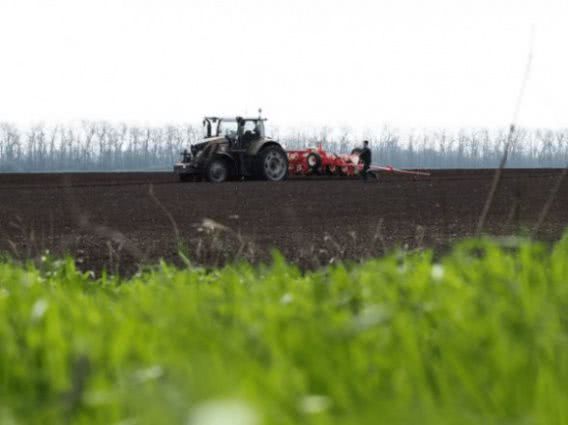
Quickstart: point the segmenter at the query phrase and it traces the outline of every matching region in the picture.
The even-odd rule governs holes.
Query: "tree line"
[[[169,170],[185,148],[199,141],[202,135],[201,127],[190,124],[156,127],[113,124],[106,122],[84,122],[76,126],[50,126],[38,125],[24,130],[8,123],[0,124],[0,172],[110,171]],[[349,129],[325,128],[280,132],[276,128],[274,134],[287,149],[300,149],[321,144],[324,149],[339,153],[348,153],[364,139],[370,140],[374,162],[410,168],[492,168],[497,166],[502,155],[507,136],[507,130],[465,129],[456,131],[438,130],[426,130],[407,133],[387,128],[357,136]],[[516,131],[508,163],[508,167],[565,167],[568,162],[568,130],[523,129]]]

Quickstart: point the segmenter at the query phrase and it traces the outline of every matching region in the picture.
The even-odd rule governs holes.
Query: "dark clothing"
[[[372,155],[371,151],[368,147],[364,147],[361,151],[359,155],[360,160],[363,164],[363,169],[362,169],[360,174],[364,181],[367,181],[369,173],[370,174],[376,178],[376,176],[371,172],[369,172],[370,167],[372,159]]]
[[[368,176],[371,175],[376,179],[376,176],[370,171],[369,170],[370,166],[368,164],[364,164],[363,167],[363,168],[360,173],[360,174],[364,181],[366,181],[368,180]]]
[[[372,161],[372,155],[371,151],[368,147],[364,147],[361,151],[359,155],[360,159],[367,168],[369,167]]]

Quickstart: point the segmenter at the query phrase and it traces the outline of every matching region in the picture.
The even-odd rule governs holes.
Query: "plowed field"
[[[437,170],[429,177],[382,175],[378,182],[371,181],[331,179],[292,179],[282,183],[255,182],[232,182],[216,185],[205,183],[178,183],[172,173],[0,174],[0,250],[18,258],[39,258],[46,249],[55,255],[72,254],[81,268],[98,272],[102,269],[131,273],[141,264],[154,263],[160,259],[181,264],[180,248],[194,264],[217,265],[240,258],[256,261],[269,260],[271,249],[277,248],[289,259],[304,267],[315,267],[342,259],[356,259],[378,255],[394,247],[413,248],[431,247],[442,251],[452,241],[473,235],[494,174],[493,170]],[[488,216],[485,232],[497,235],[525,235],[532,229],[558,178],[561,170],[506,170]],[[568,225],[568,179],[564,180],[538,235],[542,240],[557,240]]]

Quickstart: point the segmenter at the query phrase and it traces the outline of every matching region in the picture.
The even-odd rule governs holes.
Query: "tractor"
[[[279,143],[265,134],[265,118],[247,118],[239,117],[231,118],[210,116],[203,119],[203,141],[191,146],[189,151],[185,150],[180,161],[174,165],[174,171],[181,181],[198,180],[204,178],[209,182],[220,183],[230,179],[237,179],[248,178],[272,181],[281,181],[286,179],[288,175],[288,158],[286,152]]]

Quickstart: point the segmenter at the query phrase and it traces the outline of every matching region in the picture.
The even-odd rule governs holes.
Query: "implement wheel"
[[[308,154],[306,158],[307,164],[312,174],[318,174],[320,170],[320,168],[322,164],[322,160],[319,154],[313,152],[309,154]]]

